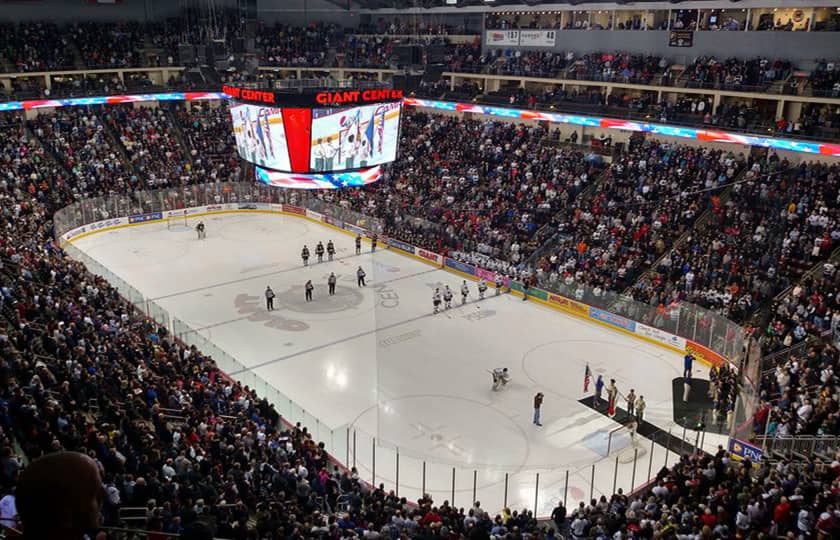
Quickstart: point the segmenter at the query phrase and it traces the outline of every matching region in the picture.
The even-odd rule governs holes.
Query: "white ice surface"
[[[292,421],[302,417],[340,461],[356,465],[364,479],[372,481],[375,437],[375,481],[396,489],[398,448],[400,495],[417,499],[423,486],[438,501],[451,498],[453,467],[455,471],[455,503],[464,507],[472,502],[474,484],[483,506],[496,512],[505,502],[505,474],[508,474],[507,506],[534,508],[536,473],[540,473],[538,513],[545,516],[565,493],[569,505],[612,490],[614,482],[626,491],[631,488],[632,464],[621,463],[615,475],[615,454],[632,451],[625,433],[614,439],[612,456],[606,458],[607,433],[618,424],[580,404],[585,364],[596,374],[615,379],[622,393],[632,388],[648,402],[646,419],[667,431],[673,424],[671,380],[681,375],[680,355],[511,295],[494,296],[492,286],[486,300],[477,303],[477,286],[470,281],[470,302],[460,306],[460,277],[387,249],[371,254],[367,243],[357,257],[352,236],[298,217],[263,214],[228,214],[206,217],[207,239],[199,242],[191,229],[152,224],[103,232],[75,241],[79,248],[185,324],[196,334],[233,357],[246,368],[223,367],[233,376],[269,395]],[[639,486],[667,462],[665,449],[641,437],[634,486]],[[431,301],[434,286],[450,285],[455,295],[454,309],[433,316]],[[491,392],[489,369],[507,366],[513,380],[503,391]],[[334,262],[313,263],[316,243],[334,240],[338,253]],[[543,391],[542,428],[531,424],[533,395]],[[263,292],[268,284],[275,290],[277,310],[266,315]],[[304,303],[303,285],[310,278],[316,286],[314,303]],[[325,280],[331,271],[338,276],[337,295],[329,298]],[[311,267],[303,268],[299,252],[306,243],[312,252]],[[367,272],[368,287],[357,288],[355,273],[360,265]],[[706,434],[705,447],[714,449],[722,438]],[[591,464],[596,463],[594,486],[590,486]],[[682,428],[674,425],[673,434],[682,437]],[[677,459],[672,451],[667,463]]]

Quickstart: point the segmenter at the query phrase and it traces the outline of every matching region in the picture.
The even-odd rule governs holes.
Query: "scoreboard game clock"
[[[370,183],[381,178],[380,166],[396,160],[404,93],[383,83],[311,80],[265,82],[223,87],[223,93],[230,97],[232,121],[239,156],[258,167],[257,178],[260,182],[283,187],[345,187]]]

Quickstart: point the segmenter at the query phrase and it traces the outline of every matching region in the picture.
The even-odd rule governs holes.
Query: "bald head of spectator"
[[[17,489],[16,502],[26,538],[60,538],[69,540],[82,538],[86,532],[99,526],[100,510],[104,495],[104,490],[98,467],[94,461],[84,454],[73,452],[59,452],[44,456],[32,462],[21,474]]]

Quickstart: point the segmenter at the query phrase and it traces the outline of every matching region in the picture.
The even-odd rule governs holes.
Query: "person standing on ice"
[[[544,396],[542,392],[538,392],[534,397],[533,403],[534,407],[533,424],[538,426],[542,426],[541,421],[541,407],[543,403]]]
[[[361,266],[359,266],[357,272],[357,285],[360,287],[366,286],[365,279],[366,274],[364,270],[363,270]]]
[[[462,305],[465,305],[467,300],[467,296],[469,295],[469,288],[465,280],[463,280],[461,288],[462,301]]]
[[[311,280],[308,280],[305,285],[305,298],[306,302],[309,302],[313,300],[313,295],[314,285],[313,285]]]
[[[361,251],[362,236],[358,233],[355,239],[355,245],[356,255],[359,255]]]
[[[441,302],[441,294],[439,288],[437,288],[434,293],[433,296],[433,300],[434,312],[436,315],[439,311]]]
[[[308,262],[310,255],[309,249],[305,244],[304,246],[301,253],[301,255],[304,266],[308,266]]]
[[[443,295],[444,304],[444,308],[446,309],[450,309],[451,307],[451,303],[453,296],[452,292],[448,285],[446,285],[445,288]]]
[[[328,276],[328,281],[329,295],[334,295],[336,286],[337,279],[334,273],[332,271],[329,277]]]
[[[334,244],[333,244],[332,240],[329,240],[326,249],[329,261],[332,261],[336,252]]]
[[[626,397],[627,407],[627,411],[630,416],[634,415],[635,407],[636,397],[634,389],[631,389]]]
[[[602,393],[604,385],[602,375],[599,374],[596,380],[595,385],[595,394],[593,404],[595,407],[599,406],[602,397]]]
[[[322,242],[320,241],[319,241],[316,247],[316,254],[319,263],[323,262],[323,256],[325,252],[325,249]]]
[[[691,379],[692,375],[692,371],[694,359],[693,355],[689,351],[684,357],[684,364],[683,379]]]
[[[646,404],[644,400],[644,396],[640,395],[636,402],[635,409],[636,413],[636,417],[640,425],[644,419],[644,413],[646,406]]]
[[[607,386],[608,408],[608,414],[611,416],[615,414],[615,410],[617,397],[619,392],[616,384],[615,379],[611,379],[608,388]]]
[[[275,292],[268,285],[265,291],[266,305],[268,311],[274,310],[274,304]]]

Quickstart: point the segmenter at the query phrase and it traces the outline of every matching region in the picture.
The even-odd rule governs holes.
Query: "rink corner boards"
[[[273,214],[302,218],[350,236],[361,234],[366,244],[371,242],[370,232],[363,228],[296,205],[260,203],[227,203],[165,212],[155,212],[99,221],[69,231],[58,237],[59,244],[63,245],[102,232],[137,226],[164,222],[171,217],[197,218],[214,215],[242,213]],[[590,322],[679,354],[691,351],[698,361],[707,366],[728,362],[725,358],[693,342],[582,303],[539,289],[533,289],[528,299],[535,303]],[[467,264],[461,263],[415,246],[383,236],[379,239],[381,247],[472,281],[484,280],[493,281],[493,273]],[[522,297],[521,283],[514,281],[507,283],[511,295]]]

